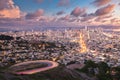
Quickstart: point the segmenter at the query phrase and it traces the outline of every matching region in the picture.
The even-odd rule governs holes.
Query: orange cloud
[[[20,12],[19,8],[14,8],[16,9],[8,9],[0,10],[0,16],[1,14],[0,18],[20,18]]]
[[[2,0],[0,4],[1,4],[0,7],[0,18],[20,18],[21,14],[21,12],[18,6],[15,6],[13,0]]]

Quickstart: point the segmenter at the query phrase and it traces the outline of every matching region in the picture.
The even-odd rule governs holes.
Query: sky
[[[72,27],[91,26],[112,26],[119,27],[120,25],[120,0],[0,0],[0,29],[17,29],[17,30],[21,29],[25,29],[43,27]]]

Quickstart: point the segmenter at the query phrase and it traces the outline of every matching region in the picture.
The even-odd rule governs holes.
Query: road
[[[39,60],[35,61],[30,61],[17,64],[16,64],[11,67],[20,66],[18,65],[22,65],[26,64],[25,65],[30,63],[34,63],[38,62],[36,63],[40,62],[38,63],[43,63],[47,64],[47,66],[42,68],[40,68],[29,70],[17,72],[14,73],[19,74],[34,74],[35,73],[44,71],[57,67],[59,64],[55,62],[47,60]]]
[[[70,64],[72,65],[68,65],[67,68],[75,70],[73,69],[80,69],[84,67],[84,64]]]

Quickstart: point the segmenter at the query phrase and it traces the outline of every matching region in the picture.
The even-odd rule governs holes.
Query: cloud
[[[120,19],[116,18],[114,18],[110,20],[112,24],[113,23],[119,23],[120,25]]]
[[[36,0],[36,2],[41,3],[45,0]]]
[[[55,14],[57,15],[61,15],[65,13],[64,11],[60,11]]]
[[[114,4],[110,4],[112,5],[108,5],[99,9],[98,9],[93,13],[86,14],[88,13],[86,13],[83,15],[82,16],[80,20],[82,21],[80,22],[92,21],[96,22],[100,22],[107,19],[114,17],[112,16],[114,15],[110,14],[113,10],[115,6]]]
[[[115,4],[110,4],[112,5],[108,5],[105,7],[103,7],[97,10],[95,13],[96,16],[100,16],[108,14],[114,10],[115,6]]]
[[[64,23],[64,21],[72,23],[80,24],[83,25],[81,24],[94,25],[99,25],[103,24],[107,25],[110,24],[110,19],[114,16],[111,12],[114,10],[115,6],[115,4],[110,4],[104,7],[102,7],[96,10],[95,12],[91,13],[87,14],[89,13],[86,13],[86,8],[83,8],[77,7],[72,11],[70,15],[66,15],[66,16],[60,18],[59,21],[63,21]]]
[[[90,16],[89,17],[85,17],[80,20],[81,22],[85,22],[90,20],[94,18]]]
[[[120,6],[120,3],[117,4]]]
[[[37,19],[44,14],[44,10],[42,9],[40,9],[38,10],[33,13],[29,13],[26,15],[26,19]]]
[[[92,3],[96,5],[97,7],[102,6],[107,4],[112,0],[94,0]]]
[[[33,2],[36,1],[35,2],[40,4],[45,2],[46,1],[49,3],[53,2],[53,0],[32,0]]]
[[[70,4],[70,0],[59,0],[58,5],[59,6],[68,6]]]
[[[0,10],[7,9],[11,9],[15,7],[14,4],[15,3],[11,0],[1,0],[0,3]]]
[[[14,4],[13,0],[1,0],[0,3],[0,18],[20,18],[21,16],[21,12],[18,6],[14,5]]]
[[[107,20],[113,17],[113,15],[106,15],[104,16],[99,16],[94,20],[96,21]]]
[[[20,18],[20,12],[19,8],[15,8],[13,9],[8,9],[0,10],[0,16],[1,14],[0,18]]]
[[[66,15],[66,16],[60,18],[60,20],[63,20],[68,21],[70,19],[70,15]]]
[[[71,13],[71,15],[75,16],[76,17],[81,16],[85,14],[86,10],[85,8],[76,7]]]

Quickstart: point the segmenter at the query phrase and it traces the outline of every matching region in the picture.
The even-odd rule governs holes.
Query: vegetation
[[[99,79],[97,80],[119,80],[120,78],[119,74],[120,76],[120,67],[116,67],[112,68],[107,65],[107,63],[103,62],[96,63],[93,61],[89,60],[85,62],[85,66],[81,69],[76,69],[77,71],[86,73],[88,76],[95,77]]]
[[[0,76],[0,80],[5,80],[5,78],[1,73]]]
[[[0,40],[12,40],[15,39],[11,36],[5,35],[0,35]]]
[[[1,75],[2,73],[2,77],[6,79],[1,79],[4,80],[85,80],[80,76],[79,75],[76,71],[73,71],[62,66],[58,66],[60,67],[57,67],[53,69],[47,71],[34,74],[30,75],[21,75],[13,74],[9,72],[8,74],[8,72],[0,73]]]
[[[13,77],[15,78],[11,78],[11,80],[23,80],[17,77]]]

